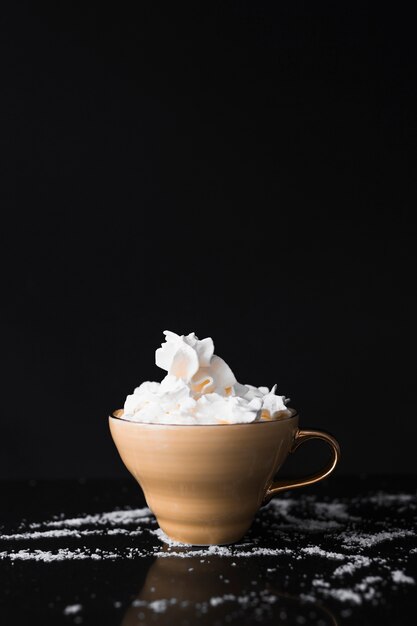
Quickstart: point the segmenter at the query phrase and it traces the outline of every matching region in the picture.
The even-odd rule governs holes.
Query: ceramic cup
[[[117,410],[109,417],[111,434],[123,462],[142,488],[148,505],[156,517],[160,528],[173,540],[195,545],[229,544],[240,540],[248,530],[259,507],[284,490],[308,485],[322,480],[332,472],[338,462],[340,451],[337,441],[329,434],[316,430],[299,430],[298,415],[294,410],[288,418],[241,424],[186,425],[147,424],[123,419],[123,410]],[[322,439],[331,448],[331,460],[320,472],[301,479],[281,480],[274,478],[288,455],[309,439]]]

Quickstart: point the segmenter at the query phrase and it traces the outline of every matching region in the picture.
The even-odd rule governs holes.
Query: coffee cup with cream
[[[214,344],[211,338],[199,340],[195,334],[180,335],[165,330],[166,341],[156,351],[156,364],[168,373],[161,382],[143,382],[127,397],[123,408],[113,412],[109,419],[110,431],[123,462],[142,488],[148,505],[155,515],[161,529],[173,540],[195,545],[229,544],[239,540],[248,530],[259,507],[284,490],[318,482],[330,474],[338,462],[340,451],[337,441],[325,431],[298,429],[298,412],[289,406],[288,398],[276,394],[276,388],[258,387],[239,383],[231,369],[222,358],[214,354]],[[275,477],[287,457],[308,439],[319,438],[330,446],[331,459],[321,471],[305,478],[285,480]]]

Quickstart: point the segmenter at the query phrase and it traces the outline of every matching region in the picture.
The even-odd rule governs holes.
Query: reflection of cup
[[[303,486],[319,481],[331,473],[337,462],[340,454],[338,442],[331,436],[321,431],[298,430],[298,416],[294,410],[289,418],[241,424],[191,425],[144,424],[123,419],[123,410],[118,410],[109,418],[111,434],[124,463],[143,489],[147,503],[155,515],[162,530],[175,540],[196,545],[225,544],[237,541],[246,533],[259,507],[276,494],[286,489]],[[322,439],[331,447],[332,459],[323,470],[307,478],[273,481],[275,475],[289,454],[311,437]]]
[[[130,607],[125,612],[121,626],[138,626],[155,623],[159,626],[197,623],[201,626],[211,626],[215,623],[241,624],[246,623],[279,624],[312,623],[324,626],[337,626],[336,617],[319,602],[303,602],[296,596],[288,594],[273,581],[265,581],[265,562],[263,558],[251,558],[249,567],[246,558],[235,563],[232,559],[217,557],[206,559],[192,556],[192,550],[184,558],[167,556],[167,558],[158,557],[149,570],[144,584]],[[185,550],[176,547],[176,551],[185,552]]]

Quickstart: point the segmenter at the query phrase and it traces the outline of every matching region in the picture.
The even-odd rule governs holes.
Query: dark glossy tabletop
[[[322,626],[340,624],[415,624],[417,580],[417,498],[415,478],[335,478],[313,488],[289,492],[260,510],[248,535],[236,546],[206,548],[169,545],[161,539],[155,519],[147,509],[142,493],[133,481],[80,481],[5,483],[1,485],[2,515],[0,533],[0,616],[3,624],[90,624],[130,626],[172,624],[185,626],[195,624],[304,624]]]

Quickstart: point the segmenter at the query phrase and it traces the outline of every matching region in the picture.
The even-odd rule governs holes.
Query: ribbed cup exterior
[[[171,538],[180,542],[198,545],[226,544],[238,541],[248,530],[272,480],[289,453],[298,428],[298,417],[247,424],[228,424],[193,426],[181,425],[143,424],[122,419],[122,411],[117,411],[109,420],[111,434],[122,459],[127,468],[140,484],[149,507],[155,515],[161,529]]]

